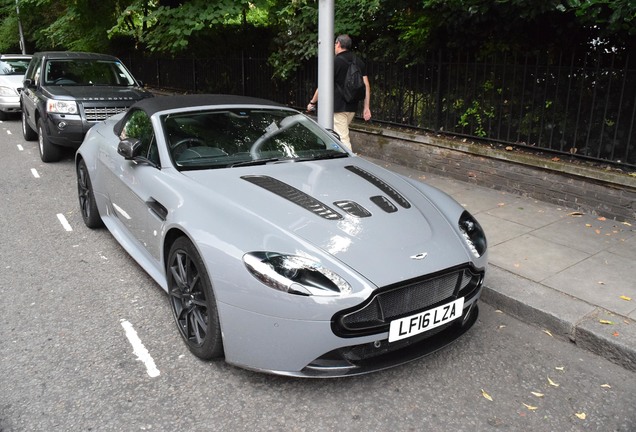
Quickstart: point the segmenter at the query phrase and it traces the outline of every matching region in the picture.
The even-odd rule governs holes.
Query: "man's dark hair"
[[[350,50],[352,46],[352,40],[349,35],[343,34],[345,35],[340,35],[336,38],[336,42],[339,42],[341,47],[342,48],[346,50]]]

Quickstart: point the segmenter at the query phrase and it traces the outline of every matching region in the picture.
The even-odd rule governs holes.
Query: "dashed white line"
[[[12,132],[9,130],[7,130],[7,134],[10,135],[12,135]]]
[[[60,213],[61,214],[57,214],[57,217],[60,222],[66,231],[71,232],[69,231],[73,231],[73,230],[71,226],[68,222],[64,215]]]
[[[143,362],[146,368],[148,375],[153,378],[159,376],[160,372],[157,368],[151,356],[139,338],[132,324],[123,318],[121,324],[125,331],[127,337],[133,348],[133,353],[137,356],[139,360]]]
[[[31,171],[32,175],[36,178],[40,178],[40,176],[36,169],[34,168],[32,168]]]
[[[20,144],[18,144],[17,147],[19,151],[23,151],[24,149],[22,145]]]

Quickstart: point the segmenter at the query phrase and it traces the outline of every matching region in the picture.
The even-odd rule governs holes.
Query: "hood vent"
[[[373,202],[379,207],[383,210],[388,213],[393,213],[397,211],[398,210],[396,206],[387,198],[383,196],[374,196],[369,199]]]
[[[402,207],[407,209],[411,207],[410,203],[398,192],[392,187],[388,184],[379,178],[365,170],[361,168],[352,165],[344,167],[348,170],[354,173],[368,181],[377,187],[385,193]]]
[[[351,201],[338,201],[333,203],[344,211],[353,216],[360,218],[370,217],[371,213],[366,209],[359,204],[355,202]]]
[[[251,176],[242,176],[241,178],[249,182],[273,193],[292,202],[313,213],[323,218],[330,220],[340,220],[344,217],[326,205],[307,194],[283,182],[268,176],[259,176],[253,175]]]

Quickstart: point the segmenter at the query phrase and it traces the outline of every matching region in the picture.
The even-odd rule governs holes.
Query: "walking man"
[[[363,118],[367,121],[371,119],[370,102],[370,86],[366,70],[366,65],[350,51],[352,44],[351,38],[347,35],[339,35],[335,41],[334,76],[334,130],[340,137],[341,142],[347,146],[349,150],[352,150],[349,133],[349,126],[353,119],[358,109],[359,100],[347,102],[343,95],[342,89],[344,88],[348,70],[351,63],[354,62],[360,70],[364,83],[366,91],[364,98]],[[317,88],[307,107],[307,111],[314,111],[318,98],[318,90]]]

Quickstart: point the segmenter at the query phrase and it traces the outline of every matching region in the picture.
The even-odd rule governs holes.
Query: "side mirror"
[[[141,143],[140,139],[132,138],[127,138],[120,141],[119,146],[118,144],[117,152],[127,160],[132,160],[136,157],[140,155]]]
[[[33,80],[29,79],[25,79],[23,82],[23,88],[29,88],[33,86]]]

